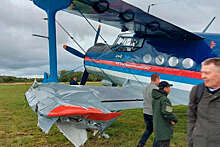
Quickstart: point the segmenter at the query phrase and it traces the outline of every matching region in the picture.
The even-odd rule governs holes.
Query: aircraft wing
[[[90,19],[109,25],[119,28],[123,31],[129,31],[144,35],[151,36],[165,37],[176,40],[200,40],[204,38],[181,28],[152,15],[146,12],[121,0],[73,0],[71,6],[64,10],[73,14]],[[102,11],[107,10],[104,12]]]
[[[38,116],[38,126],[47,134],[54,123],[55,123],[64,136],[76,146],[82,145],[86,142],[87,138],[87,131],[92,130],[97,130],[100,134],[105,135],[104,130],[112,124],[121,114],[121,113],[115,111],[119,110],[137,108],[142,108],[143,104],[143,94],[144,86],[140,87],[135,86],[129,87],[117,87],[97,86],[69,85],[58,83],[46,83],[42,84],[40,83],[34,82],[30,89],[25,93],[26,98],[32,110],[36,112]],[[181,99],[173,103],[175,104],[182,103]]]
[[[72,86],[64,84],[58,83],[45,83],[43,84],[35,82],[32,86],[26,93],[26,98],[28,102],[31,107],[38,115],[38,123],[41,128],[46,132],[48,132],[53,123],[57,121],[59,117],[78,116],[82,117],[83,119],[99,121],[107,121],[116,118],[122,114],[111,111],[127,109],[138,108],[143,107],[143,89],[139,88],[128,88],[106,87],[102,86],[102,87],[76,85]]]

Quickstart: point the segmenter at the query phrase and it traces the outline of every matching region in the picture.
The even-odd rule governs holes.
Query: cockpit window
[[[114,44],[115,48],[116,51],[125,52],[135,51],[143,46],[144,38],[140,38],[127,35],[123,36],[125,35],[119,35]]]

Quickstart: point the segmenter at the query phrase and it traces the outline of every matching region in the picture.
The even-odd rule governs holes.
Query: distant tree
[[[11,76],[0,76],[0,83],[7,83],[22,82],[33,82],[34,80],[34,79],[20,78],[15,77]]]
[[[71,72],[68,74],[66,74],[70,71],[63,70],[59,72],[59,73],[62,78],[59,79],[60,82],[68,82],[75,77],[77,78],[77,82],[80,82],[82,78],[83,74],[83,72],[79,71],[75,72]],[[100,80],[104,79],[104,77],[100,75],[96,74],[98,75],[94,74],[89,74],[88,80],[86,81],[102,81]],[[66,76],[63,76],[64,75]]]
[[[75,77],[77,78],[77,82],[80,82],[82,78],[83,74],[83,72],[79,71],[75,72],[71,72],[66,70],[63,70],[59,72],[59,73],[61,77],[59,80],[61,82],[68,82]],[[19,78],[12,76],[0,76],[0,83],[5,83],[22,82],[33,82],[34,80],[34,78],[29,79],[25,78]],[[100,75],[96,74],[89,74],[87,82],[88,81],[102,81],[100,80],[104,79],[104,77]],[[39,82],[42,82],[43,79],[41,78],[37,78],[38,83]]]

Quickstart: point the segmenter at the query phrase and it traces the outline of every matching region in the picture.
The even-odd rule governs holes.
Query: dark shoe
[[[137,147],[143,147],[143,145],[142,144],[138,144]]]

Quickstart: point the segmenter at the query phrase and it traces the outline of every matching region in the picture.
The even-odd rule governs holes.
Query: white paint
[[[141,82],[146,84],[149,83],[150,83],[150,77],[141,76],[137,75],[131,74],[115,71],[104,69],[103,69],[96,67],[90,66],[86,66],[86,69],[89,71],[96,72],[100,72],[100,73],[104,72],[106,74],[110,76],[113,76],[118,78],[122,78],[126,80],[127,80],[127,79]],[[194,85],[190,84],[180,83],[181,82],[176,82],[169,80],[161,79],[161,81],[166,80],[164,81],[168,81],[168,82],[173,84],[174,86],[172,87],[180,90],[190,91],[191,89]],[[123,84],[122,82],[121,84]]]

